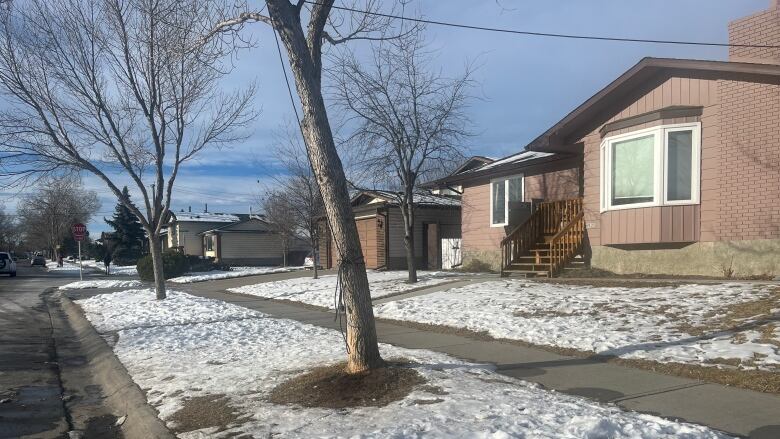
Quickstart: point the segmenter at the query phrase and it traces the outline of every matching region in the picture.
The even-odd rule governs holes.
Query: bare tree
[[[449,78],[431,66],[431,54],[425,50],[421,27],[414,32],[404,33],[401,37],[377,43],[369,60],[360,59],[353,51],[343,50],[338,57],[337,68],[330,71],[333,82],[333,92],[337,105],[351,115],[347,122],[354,121],[357,125],[349,143],[356,145],[360,166],[382,184],[390,183],[388,189],[398,189],[396,196],[403,219],[409,282],[417,282],[414,233],[415,215],[415,198],[419,192],[418,183],[428,180],[462,161],[464,147],[462,142],[469,135],[466,111],[471,83],[469,68],[459,76]]]
[[[300,135],[288,126],[280,137],[275,150],[275,157],[284,172],[278,177],[274,178],[276,185],[275,193],[280,194],[287,204],[288,220],[293,226],[298,234],[307,240],[314,260],[313,267],[313,278],[318,278],[318,262],[316,257],[319,249],[319,231],[318,220],[324,212],[322,198],[317,181],[307,156],[305,146],[299,141]]]
[[[382,366],[384,362],[380,356],[366,270],[354,217],[349,201],[349,193],[343,167],[336,148],[322,92],[322,50],[325,42],[335,45],[358,39],[375,40],[385,39],[390,19],[377,13],[381,2],[377,0],[357,1],[343,9],[334,9],[334,0],[306,1],[266,0],[267,14],[262,11],[251,11],[220,21],[207,36],[237,32],[248,22],[260,22],[271,25],[285,48],[303,113],[301,129],[313,170],[320,188],[325,212],[339,257],[339,275],[342,281],[344,307],[347,321],[348,371],[357,372]],[[361,9],[370,13],[353,12]]]
[[[5,251],[15,251],[21,243],[21,234],[18,225],[13,216],[6,214],[4,210],[0,207],[0,250]]]
[[[288,265],[287,258],[290,248],[291,242],[297,238],[297,227],[291,220],[293,213],[292,204],[290,201],[288,193],[281,191],[270,191],[262,202],[262,206],[265,217],[272,230],[278,237],[282,247],[283,259],[283,267]]]
[[[0,152],[5,176],[20,178],[74,169],[91,173],[98,177],[140,221],[148,237],[154,266],[156,295],[159,300],[166,297],[159,236],[169,210],[174,182],[182,166],[207,147],[225,145],[243,138],[236,132],[251,121],[254,115],[250,107],[254,87],[224,94],[217,83],[230,69],[222,61],[229,48],[219,40],[203,41],[201,37],[223,11],[217,0],[64,0],[53,2],[29,0],[4,7],[0,21],[0,87],[10,104],[0,115]],[[121,194],[126,180],[131,180],[140,196],[140,207]]]
[[[54,260],[59,256],[59,249],[70,234],[72,225],[78,223],[88,223],[101,206],[95,191],[86,190],[77,177],[70,175],[57,178],[50,178],[41,182],[35,191],[28,195],[21,198],[17,206],[17,212],[19,220],[19,226],[26,234],[29,244],[41,248],[47,248]]]

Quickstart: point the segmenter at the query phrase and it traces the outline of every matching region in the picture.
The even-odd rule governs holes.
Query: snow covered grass
[[[174,283],[189,283],[214,280],[225,279],[267,274],[288,272],[301,270],[306,267],[296,266],[294,267],[232,267],[230,271],[222,271],[218,270],[206,272],[194,272],[178,277],[167,280]]]
[[[140,281],[136,280],[88,280],[84,281],[79,281],[70,283],[59,287],[60,290],[78,289],[101,288],[124,288],[137,287],[142,285]]]
[[[531,343],[593,352],[625,358],[704,365],[739,363],[746,367],[780,371],[780,326],[773,322],[772,316],[780,312],[780,287],[733,283],[713,285],[686,285],[650,288],[600,287],[542,283],[520,280],[506,280],[480,283],[423,296],[378,305],[374,311],[378,317],[463,328],[475,331],[486,331],[493,337],[520,340]]]
[[[112,264],[109,268],[110,270],[110,275],[127,275],[131,276],[138,275],[137,269],[135,265],[121,266],[117,266]],[[85,267],[89,267],[101,272],[105,273],[106,271],[105,265],[101,262],[97,262],[93,260],[84,260],[83,263]]]
[[[71,273],[79,271],[79,266],[77,263],[63,262],[63,266],[61,267],[58,266],[56,261],[48,261],[46,264],[47,271],[52,272],[58,272]],[[88,269],[85,264],[84,269]]]
[[[524,437],[553,438],[610,437],[653,438],[670,437],[693,438],[726,437],[705,427],[671,421],[648,415],[626,412],[579,398],[546,391],[534,385],[499,375],[488,366],[464,362],[425,350],[408,350],[382,344],[383,355],[388,358],[403,357],[418,363],[412,366],[429,382],[400,400],[383,407],[364,407],[348,409],[305,408],[275,405],[266,400],[272,389],[288,379],[316,366],[336,363],[344,359],[344,345],[339,332],[293,321],[275,318],[231,304],[170,291],[168,299],[156,302],[152,290],[132,290],[96,296],[78,302],[99,332],[117,331],[117,340],[113,348],[137,384],[146,391],[149,402],[159,410],[160,417],[174,429],[173,417],[190,398],[224,395],[242,419],[233,424],[180,433],[180,437],[224,437],[248,434],[257,437],[464,437]]]
[[[337,276],[333,275],[326,275],[315,279],[308,277],[262,283],[229,289],[228,291],[276,299],[281,299],[305,303],[323,307],[333,307]],[[371,290],[371,297],[375,299],[419,288],[427,287],[450,281],[460,274],[449,272],[436,272],[418,271],[418,283],[414,284],[405,283],[408,275],[406,271],[372,271],[367,272]]]

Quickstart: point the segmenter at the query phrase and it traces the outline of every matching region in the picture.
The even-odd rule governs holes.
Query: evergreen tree
[[[123,265],[128,265],[135,264],[142,255],[145,236],[142,226],[135,215],[126,207],[122,204],[118,202],[112,219],[104,219],[114,230],[114,239],[115,245],[113,253],[113,260],[116,264]],[[128,190],[126,186],[123,189],[123,196],[129,198]]]

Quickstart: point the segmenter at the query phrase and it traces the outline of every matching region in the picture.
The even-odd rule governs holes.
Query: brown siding
[[[376,216],[368,218],[355,220],[361,244],[361,247],[366,265],[366,268],[373,269],[378,268],[377,259],[377,252],[378,248],[377,241],[377,220]]]
[[[600,217],[601,245],[622,244],[637,244],[671,242],[693,242],[699,240],[699,205],[685,205],[683,206],[669,206],[619,210],[606,212]]]
[[[524,181],[524,196],[526,201],[530,201],[534,199],[542,199],[550,201],[567,199],[579,197],[580,192],[579,173],[579,168],[568,169],[525,176]]]
[[[500,243],[505,235],[504,227],[490,227],[490,185],[488,181],[483,183],[471,186],[464,185],[463,189],[461,222],[462,242],[463,251],[497,251],[500,247]]]
[[[718,85],[716,80],[681,78],[671,78],[646,93],[635,101],[615,110],[605,123],[676,105],[703,106],[703,116],[661,120],[616,131],[607,135],[621,134],[663,124],[689,122],[700,120],[702,124],[702,161],[707,160],[708,167],[702,166],[702,189],[700,205],[679,209],[683,206],[630,209],[600,213],[600,146],[602,138],[597,128],[583,138],[584,148],[584,206],[588,236],[591,245],[600,245],[624,243],[638,243],[681,242],[692,236],[696,240],[710,237],[709,231],[713,229],[712,218],[706,216],[719,209],[719,197],[705,191],[705,180],[710,184],[719,180],[712,168],[713,151],[720,151]],[[688,232],[673,232],[673,228],[666,228],[665,224],[671,227],[675,221]]]

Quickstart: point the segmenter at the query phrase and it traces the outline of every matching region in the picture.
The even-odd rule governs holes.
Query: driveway
[[[0,277],[0,403],[0,438],[14,438],[29,435],[45,438],[60,437],[69,431],[67,416],[63,407],[61,386],[56,358],[56,348],[52,335],[52,321],[42,293],[48,288],[78,279],[78,274],[54,275],[46,272],[45,268],[27,266],[22,261],[19,265],[17,278]]]

